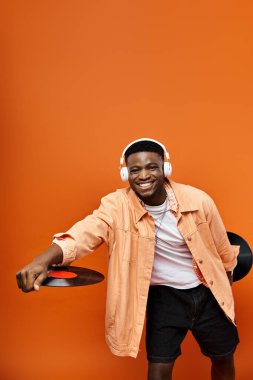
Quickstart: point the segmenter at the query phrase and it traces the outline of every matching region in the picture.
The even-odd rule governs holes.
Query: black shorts
[[[203,354],[212,358],[221,359],[233,354],[239,341],[237,329],[233,323],[229,320],[219,306],[216,300],[209,289],[201,284],[195,288],[179,290],[171,287],[162,285],[150,286],[149,290],[146,315],[147,319],[146,326],[146,342],[147,358],[149,362],[165,363],[172,362],[181,354],[181,350],[180,346],[188,331],[191,330],[200,347]]]

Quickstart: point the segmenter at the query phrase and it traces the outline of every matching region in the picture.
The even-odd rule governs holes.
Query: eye
[[[131,170],[130,168],[130,173],[133,174],[138,172],[140,170],[137,168],[132,168]]]

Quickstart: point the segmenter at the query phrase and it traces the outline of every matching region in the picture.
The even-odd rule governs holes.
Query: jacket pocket
[[[200,236],[205,244],[206,245],[211,246],[215,246],[215,244],[209,227],[208,222],[202,222],[197,225],[197,229],[200,235]]]
[[[124,244],[122,248],[123,250],[123,262],[132,262],[136,261],[140,250],[139,251],[140,238],[139,234],[126,230],[124,234]]]

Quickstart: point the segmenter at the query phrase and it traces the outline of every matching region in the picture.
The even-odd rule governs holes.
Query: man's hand
[[[21,271],[16,274],[17,283],[19,288],[24,292],[29,292],[33,290],[34,290],[38,291],[42,282],[47,278],[48,273],[48,269],[47,265],[34,262],[32,262],[32,263],[23,268]]]
[[[54,243],[41,255],[36,258],[28,265],[16,274],[17,283],[19,288],[24,292],[29,292],[33,290],[38,291],[42,283],[47,277],[50,267],[54,264],[60,264],[63,259],[63,254],[62,249],[58,245]]]
[[[231,286],[232,286],[233,282],[233,272],[232,271],[228,271],[226,272]]]

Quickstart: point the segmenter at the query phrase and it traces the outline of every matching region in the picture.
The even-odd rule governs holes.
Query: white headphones
[[[123,151],[120,160],[120,175],[123,182],[128,181],[129,176],[127,167],[123,166],[124,165],[124,161],[125,153],[130,146],[138,142],[143,141],[150,141],[155,143],[162,147],[165,156],[167,161],[164,162],[164,168],[163,166],[164,176],[168,177],[171,175],[172,171],[172,166],[170,162],[169,163],[170,158],[169,154],[166,149],[165,146],[156,140],[155,140],[148,138],[142,138],[137,140],[136,140],[128,144]]]

